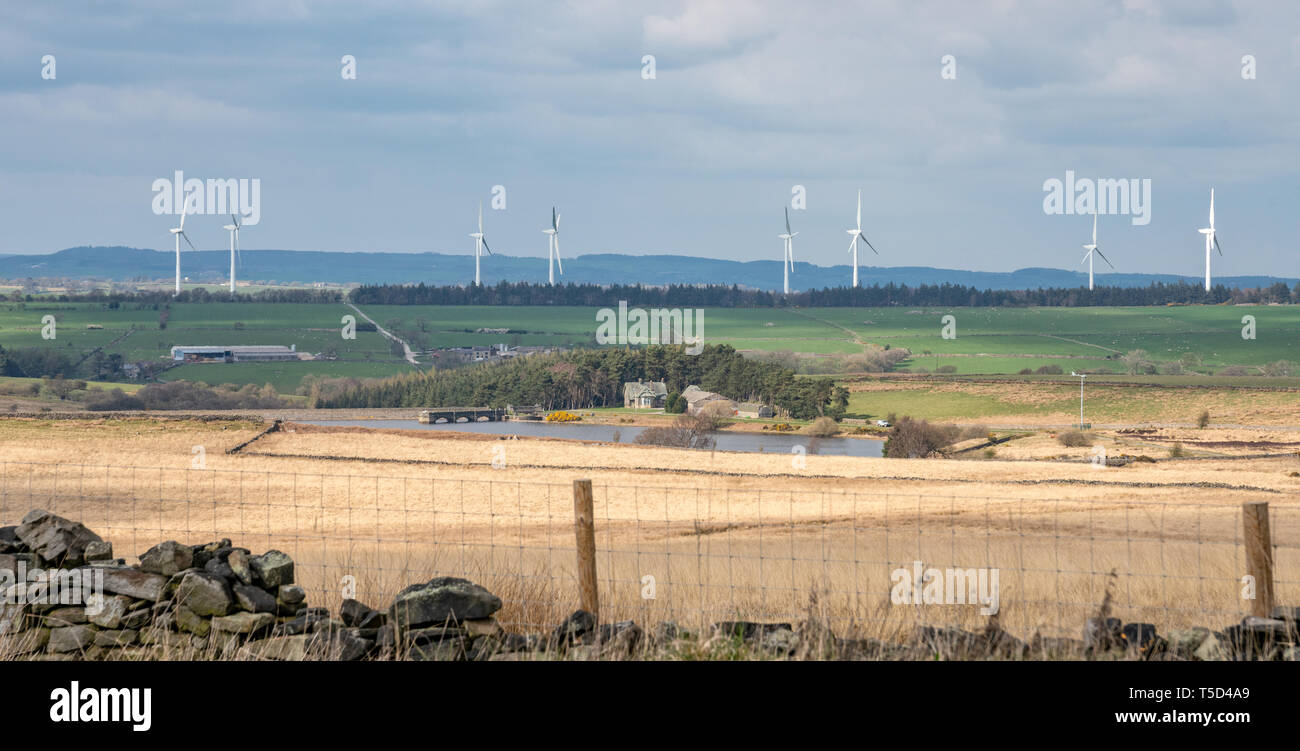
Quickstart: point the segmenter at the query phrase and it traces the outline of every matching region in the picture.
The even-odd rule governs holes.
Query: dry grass
[[[0,523],[9,523],[37,506],[83,521],[115,544],[118,556],[131,557],[164,538],[193,543],[226,537],[255,551],[278,547],[293,556],[315,604],[337,607],[348,575],[354,577],[358,597],[381,608],[401,586],[439,574],[464,575],[489,587],[506,601],[503,619],[522,628],[556,623],[574,607],[571,479],[594,479],[603,617],[696,624],[737,617],[765,620],[797,619],[814,590],[837,628],[888,636],[921,621],[977,625],[983,621],[975,606],[890,606],[890,571],[922,559],[927,567],[1000,568],[1001,625],[1017,634],[1076,635],[1082,619],[1096,608],[1107,573],[1117,572],[1116,616],[1168,626],[1223,625],[1241,617],[1239,503],[1262,499],[1271,502],[1281,602],[1300,601],[1296,547],[1300,532],[1296,503],[1300,480],[1286,475],[1297,459],[1173,462],[1114,469],[1035,461],[897,460],[809,456],[801,469],[787,457],[440,434],[291,427],[253,443],[247,455],[224,455],[224,449],[255,435],[260,425],[154,421],[0,421],[0,448],[6,461],[0,481]],[[195,445],[206,446],[206,470],[190,470]],[[644,576],[654,576],[655,598],[643,598]],[[1004,444],[998,451],[1015,451],[1038,437]]]

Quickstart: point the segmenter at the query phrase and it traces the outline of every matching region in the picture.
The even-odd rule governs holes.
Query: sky
[[[0,253],[46,253],[84,244],[170,249],[175,217],[154,214],[154,182],[182,169],[187,178],[260,180],[260,221],[240,234],[245,249],[472,253],[478,203],[493,251],[544,258],[552,204],[561,212],[561,250],[567,259],[584,253],[681,254],[740,260],[781,259],[784,208],[791,207],[795,259],[822,265],[845,264],[858,189],[862,191],[862,230],[881,255],[862,249],[861,264],[1007,271],[1027,267],[1079,268],[1092,217],[1044,212],[1045,181],[1067,178],[1150,180],[1148,224],[1122,212],[1099,217],[1101,248],[1119,271],[1202,275],[1211,187],[1223,257],[1214,257],[1215,273],[1300,276],[1295,200],[1300,194],[1300,13],[1292,0],[1125,0],[944,2],[586,1],[530,3],[465,0],[450,2],[105,2],[4,3],[0,35]],[[186,228],[198,248],[227,248],[226,216],[190,216]],[[494,186],[504,187],[505,209],[493,209]],[[347,55],[355,59],[355,78],[343,77]]]

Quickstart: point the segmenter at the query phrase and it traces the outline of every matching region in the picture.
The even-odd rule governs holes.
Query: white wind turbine
[[[1205,291],[1211,291],[1211,246],[1223,256],[1218,240],[1215,227],[1214,206],[1214,191],[1212,187],[1209,217],[1209,227],[1200,229],[1199,232],[1205,235]]]
[[[799,233],[791,231],[788,214],[788,206],[785,210],[785,217],[786,233],[779,235],[779,238],[784,240],[784,257],[783,261],[784,293],[788,295],[790,291],[789,284],[789,276],[793,267],[793,259],[792,240]]]
[[[490,256],[491,252],[485,239],[483,230],[482,213],[482,206],[480,201],[478,212],[478,232],[468,235],[476,240],[475,247],[475,285],[480,287],[480,259],[483,251],[486,250]]]
[[[174,295],[179,295],[181,290],[181,277],[180,252],[179,241],[182,236],[193,250],[197,250],[183,230],[185,218],[187,214],[190,202],[188,196],[184,201],[182,211],[182,216],[179,227],[170,229],[170,232],[174,235],[175,243],[175,288]]]
[[[232,224],[222,226],[224,230],[230,231],[231,243],[230,268],[230,291],[232,295],[235,293],[236,279],[236,255],[239,249],[238,238],[238,234],[241,226],[237,217],[232,213]]]
[[[853,287],[858,287],[858,268],[857,245],[859,238],[878,255],[878,251],[873,247],[861,232],[861,192],[859,189],[858,196],[856,222],[855,229],[845,230],[853,237],[848,252],[852,254],[853,274]]]
[[[563,274],[562,262],[558,247],[558,241],[559,231],[558,226],[560,222],[561,215],[557,214],[554,206],[553,206],[551,227],[542,231],[549,236],[548,238],[548,275],[549,283],[554,285],[555,281],[554,276],[555,266],[558,262],[561,275]]]
[[[1101,253],[1097,240],[1097,213],[1094,208],[1094,221],[1092,233],[1092,243],[1083,245],[1083,247],[1087,252],[1081,262],[1087,261],[1089,265],[1089,291],[1093,290],[1094,286],[1093,263],[1093,254],[1100,256],[1114,270],[1113,264]]]

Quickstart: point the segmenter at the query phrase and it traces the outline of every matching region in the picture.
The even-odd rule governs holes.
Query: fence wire
[[[979,627],[996,611],[1000,626],[1020,636],[1075,636],[1109,591],[1112,615],[1165,629],[1194,626],[1223,627],[1249,613],[1240,506],[1232,504],[1065,500],[874,491],[865,482],[852,489],[805,491],[598,484],[594,484],[598,576],[602,620],[671,621],[688,628],[725,620],[796,622],[812,613],[843,633],[892,639],[920,624]],[[138,555],[165,539],[196,545],[225,538],[256,553],[275,548],[291,555],[311,604],[335,608],[348,596],[383,609],[403,587],[439,576],[465,577],[495,592],[505,603],[498,620],[520,631],[549,629],[578,605],[572,477],[548,483],[91,465],[2,462],[0,466],[0,525],[16,525],[30,509],[44,509],[84,524],[114,545],[114,555],[134,564]],[[1299,604],[1297,517],[1290,505],[1274,504],[1271,514],[1276,600]]]

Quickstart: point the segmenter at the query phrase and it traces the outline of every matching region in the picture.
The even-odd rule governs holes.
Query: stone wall
[[[1269,618],[1249,618],[1221,629],[1195,628],[1158,633],[1154,625],[1101,616],[1086,620],[1079,639],[1034,636],[1026,642],[1001,629],[994,618],[981,632],[923,626],[900,639],[841,638],[813,617],[799,624],[722,621],[695,633],[666,621],[646,631],[633,621],[599,624],[589,612],[577,611],[551,630],[528,634],[508,633],[494,618],[503,602],[481,586],[460,578],[440,577],[404,588],[383,611],[354,600],[344,600],[337,614],[308,604],[306,590],[295,583],[294,560],[277,549],[255,554],[224,539],[195,545],[166,540],[145,552],[133,566],[113,556],[112,546],[82,524],[34,509],[17,526],[0,527],[0,659],[69,660],[240,659],[267,660],[407,659],[412,660],[654,659],[1007,659],[1273,660],[1300,660],[1300,608],[1278,607]]]

